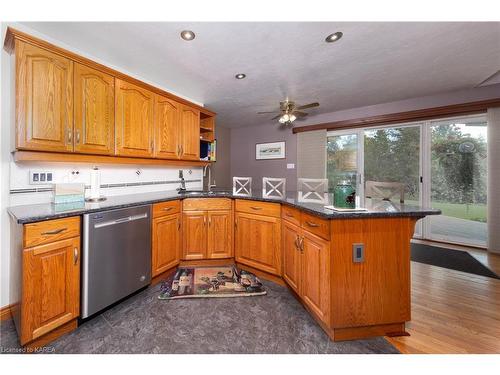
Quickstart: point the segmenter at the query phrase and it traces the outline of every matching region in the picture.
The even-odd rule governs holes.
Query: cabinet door
[[[192,211],[183,213],[183,231],[185,235],[183,237],[183,259],[187,260],[198,259],[202,259],[206,258],[207,252],[207,218],[206,211]]]
[[[116,154],[121,156],[142,157],[149,157],[153,156],[153,118],[154,94],[147,90],[122,80],[116,79],[115,98],[116,122],[115,132],[116,144]]]
[[[73,151],[73,64],[70,60],[37,47],[16,40],[16,139],[16,148],[20,149],[64,152]]]
[[[180,136],[181,134],[179,126],[180,114],[180,109],[182,105],[174,101],[158,95],[156,95],[155,106],[155,157],[159,158],[174,159],[178,159],[180,156]]]
[[[193,108],[183,105],[181,111],[181,159],[188,160],[200,160],[200,112]]]
[[[281,275],[281,227],[280,218],[237,212],[235,217],[236,223],[236,234],[235,249],[236,261],[276,275]]]
[[[180,260],[181,240],[180,232],[181,234],[181,218],[180,214],[174,214],[153,219],[152,228],[152,277],[156,276],[179,264]]]
[[[68,322],[78,317],[79,313],[80,267],[80,238],[76,237],[26,249],[23,252],[23,266],[21,322],[21,336],[20,340],[23,345]]]
[[[294,291],[298,294],[300,294],[301,266],[301,252],[299,246],[299,240],[301,232],[300,227],[284,220],[282,223],[283,231],[282,229],[283,251],[283,278]]]
[[[233,256],[233,245],[232,247],[233,239],[233,228],[232,211],[210,211],[207,213],[208,223],[208,258],[212,259],[221,258],[229,258]]]
[[[114,128],[115,124],[114,119],[114,77],[83,65],[75,63],[74,86],[74,105],[75,109],[74,136],[74,150],[77,152],[95,154],[114,154]]]
[[[327,324],[329,323],[330,303],[330,263],[330,243],[327,241],[305,231],[303,231],[303,238],[301,246],[303,250],[302,257],[302,270],[301,295],[304,302],[316,315],[320,319]]]

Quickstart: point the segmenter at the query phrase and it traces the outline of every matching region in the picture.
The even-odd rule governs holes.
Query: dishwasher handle
[[[93,225],[95,229],[114,225],[122,223],[129,222],[137,220],[144,219],[148,217],[148,213],[144,213],[142,214],[129,216],[109,221],[100,222]]]

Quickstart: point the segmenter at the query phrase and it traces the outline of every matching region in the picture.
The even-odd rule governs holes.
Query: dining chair
[[[286,178],[273,178],[263,177],[262,183],[263,189],[262,187],[263,197],[270,198],[284,198],[286,193]]]
[[[233,195],[242,196],[251,196],[252,192],[252,177],[233,177]]]
[[[308,202],[315,203],[328,204],[328,179],[320,179],[298,178],[298,202]]]
[[[392,201],[393,198],[399,194],[399,199],[400,203],[404,203],[405,186],[403,183],[395,182],[368,181],[367,181],[365,183],[365,197],[371,199],[376,198],[381,199],[385,201]]]

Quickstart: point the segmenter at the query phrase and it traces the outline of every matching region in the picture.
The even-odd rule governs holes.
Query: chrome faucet
[[[211,191],[212,188],[216,187],[215,180],[213,185],[212,183],[211,185],[211,166],[212,165],[208,164],[204,166],[203,171],[203,176],[206,177],[207,177],[207,170],[208,172],[208,180],[207,187],[208,191]],[[205,180],[204,181],[205,183]]]
[[[179,191],[186,191],[185,180],[183,176],[183,170],[179,170],[179,174],[180,182],[181,186],[175,190]]]

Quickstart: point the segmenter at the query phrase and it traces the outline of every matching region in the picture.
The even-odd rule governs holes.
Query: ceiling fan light
[[[293,114],[290,114],[289,117],[289,122],[291,122],[295,121],[297,117]]]
[[[278,121],[279,121],[279,123],[283,124],[288,120],[286,120],[284,115],[280,117]]]

